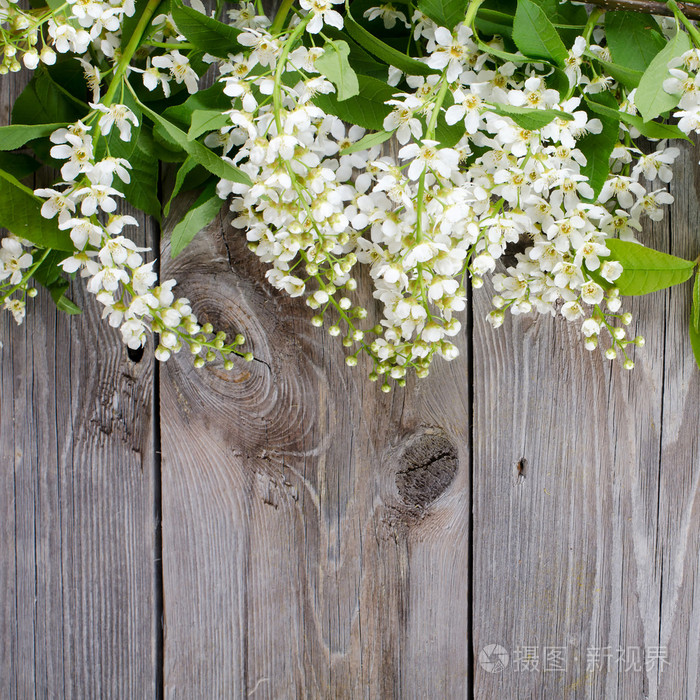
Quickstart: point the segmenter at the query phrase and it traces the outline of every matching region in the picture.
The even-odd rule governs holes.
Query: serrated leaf
[[[681,55],[693,47],[690,37],[684,32],[679,29],[676,34],[662,50],[658,52],[645,71],[640,80],[635,96],[635,104],[646,123],[676,106],[681,96],[668,94],[663,88],[663,82],[669,77],[668,64],[672,59]]]
[[[248,185],[252,184],[249,177],[242,171],[231,163],[225,160],[197,141],[188,139],[187,134],[171,122],[141,103],[139,105],[144,114],[148,116],[150,120],[159,125],[175,143],[192,157],[198,163],[213,174],[223,179]]]
[[[439,70],[430,67],[422,62],[405,55],[379,39],[355,21],[348,6],[346,4],[347,11],[344,23],[345,28],[349,35],[364,49],[388,64],[394,66],[408,75],[421,75],[440,74]]]
[[[367,134],[356,142],[340,151],[340,155],[348,155],[359,151],[368,149],[381,144],[388,140],[393,134],[393,132],[383,131],[379,131],[379,132]]]
[[[62,231],[58,229],[55,219],[46,219],[41,216],[40,211],[43,201],[10,174],[0,169],[0,227],[4,227],[19,237],[29,240],[40,247],[71,251],[74,247],[67,231]]]
[[[556,29],[550,21],[544,11],[536,4],[530,0],[519,0],[513,24],[513,40],[520,51],[528,57],[552,61],[558,65],[563,66],[568,55],[568,51],[559,36]]]
[[[465,19],[467,4],[464,0],[419,0],[418,5],[418,9],[432,20],[439,26],[445,27],[451,30],[458,24]]]
[[[628,11],[614,11],[605,13],[605,27],[607,43],[614,62],[625,67],[643,72],[649,65],[657,53],[665,47],[666,41],[659,30],[658,25],[651,15]]]
[[[199,49],[207,53],[226,58],[230,54],[238,53],[243,47],[237,42],[241,31],[229,25],[220,22],[191,8],[186,6],[179,0],[171,0],[171,14],[178,29],[187,39]]]
[[[53,123],[49,124],[29,125],[12,124],[14,125],[0,127],[0,151],[10,151],[22,147],[28,142],[34,139],[48,136],[58,129],[66,126],[66,123]]]
[[[355,96],[359,93],[359,85],[357,76],[349,62],[350,48],[346,41],[328,41],[324,46],[324,53],[315,61],[315,67],[336,86],[337,101],[343,101]]]
[[[610,239],[605,242],[611,253],[611,259],[619,261],[623,267],[623,274],[614,282],[622,295],[643,295],[685,282],[692,276],[695,263],[675,256],[648,248],[636,243],[614,239]]]
[[[534,131],[541,128],[556,119],[561,119],[566,121],[570,121],[574,119],[573,115],[567,112],[550,109],[536,109],[504,104],[493,104],[488,107],[489,111],[499,114],[503,116],[508,116],[522,128]]]
[[[192,113],[191,124],[187,133],[187,139],[192,140],[207,132],[218,131],[223,127],[231,124],[230,118],[218,110],[196,110]]]
[[[207,226],[218,214],[225,202],[216,193],[216,183],[212,182],[204,190],[187,213],[172,231],[171,240],[171,257],[175,257],[190,243],[197,233]]]
[[[618,119],[635,128],[644,136],[653,139],[679,139],[690,140],[686,134],[685,134],[675,125],[643,120],[640,116],[627,113],[588,99],[586,101],[590,109],[599,115],[613,119]]]
[[[396,88],[389,87],[385,82],[366,76],[358,75],[358,81],[361,92],[351,100],[338,101],[336,95],[318,95],[312,100],[315,104],[329,114],[333,114],[343,120],[375,131],[383,131],[383,120],[393,108],[385,103],[392,98]]]

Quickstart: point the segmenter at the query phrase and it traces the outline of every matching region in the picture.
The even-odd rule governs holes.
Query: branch
[[[620,10],[627,10],[650,14],[672,16],[673,12],[667,7],[665,2],[654,0],[587,0],[588,3],[601,7],[607,11]],[[678,2],[679,7],[685,16],[691,19],[700,19],[700,5],[694,3],[684,2]]]

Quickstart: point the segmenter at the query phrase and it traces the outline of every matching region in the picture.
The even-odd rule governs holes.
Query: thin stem
[[[101,102],[106,106],[110,105],[133,56],[138,48],[144,31],[155,11],[160,4],[161,0],[149,0],[135,28],[131,38],[122,55],[116,68],[114,76],[104,97]]]
[[[674,0],[670,0],[666,3],[668,8],[672,11],[677,20],[679,20],[688,30],[696,45],[700,47],[700,33],[696,27],[688,20],[681,10],[678,4]]]
[[[270,29],[270,33],[274,35],[278,33],[282,30],[285,21],[293,4],[294,0],[283,0],[276,14]]]
[[[582,35],[585,38],[587,46],[590,42],[590,38],[594,28],[598,22],[598,20],[604,13],[606,9],[600,8],[595,9],[597,10],[592,11],[587,21]]]
[[[8,298],[18,289],[27,283],[34,273],[47,257],[52,249],[50,248],[46,248],[41,258],[32,265],[23,276],[19,283],[18,283],[7,292],[0,300],[3,301]]]
[[[659,15],[670,16],[674,13],[668,8],[666,3],[658,0],[588,0],[589,3],[603,8],[608,11],[621,10],[626,10]],[[679,3],[682,12],[688,17],[694,19],[700,19],[700,0],[686,0],[686,2]]]

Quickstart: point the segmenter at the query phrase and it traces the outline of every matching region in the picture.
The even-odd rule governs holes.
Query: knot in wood
[[[456,448],[446,435],[439,433],[425,433],[412,441],[406,448],[400,460],[401,465],[396,475],[396,484],[402,500],[408,505],[424,508],[439,497],[447,488],[455,476],[458,466],[458,453]]]

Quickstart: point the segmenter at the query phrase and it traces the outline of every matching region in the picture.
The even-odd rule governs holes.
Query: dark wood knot
[[[458,454],[457,449],[445,434],[439,433],[425,433],[411,442],[406,448],[400,460],[401,465],[396,475],[396,484],[400,495],[405,504],[423,508],[435,500],[445,491],[452,481],[458,468]]]

